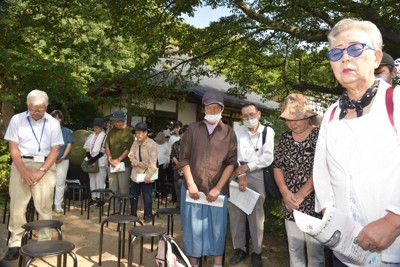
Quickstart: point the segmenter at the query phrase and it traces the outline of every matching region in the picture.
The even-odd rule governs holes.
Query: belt
[[[34,156],[22,156],[22,158],[29,159],[34,159]],[[44,158],[47,159],[47,156]]]

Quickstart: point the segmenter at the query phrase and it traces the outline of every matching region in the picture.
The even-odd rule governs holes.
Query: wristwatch
[[[45,167],[40,167],[39,170],[43,172],[47,172],[47,169],[43,168]]]

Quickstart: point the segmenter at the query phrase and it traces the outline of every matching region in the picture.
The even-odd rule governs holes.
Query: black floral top
[[[296,194],[312,175],[313,166],[316,144],[319,132],[319,128],[315,127],[304,141],[300,142],[295,141],[292,135],[292,131],[288,130],[280,136],[279,142],[275,154],[275,159],[273,165],[273,167],[282,169],[284,174],[284,178],[289,190]],[[314,212],[315,204],[315,193],[313,192],[306,197],[298,210],[309,215],[320,218],[322,214]],[[285,219],[286,219],[294,222],[293,213],[288,211],[285,206],[282,200],[282,208]]]

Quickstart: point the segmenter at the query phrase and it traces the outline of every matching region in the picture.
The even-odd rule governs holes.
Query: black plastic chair
[[[114,194],[112,190],[108,188],[104,189],[97,189],[93,190],[89,193],[91,197],[92,193],[100,193],[100,200],[97,206],[99,210],[99,223],[101,223],[101,219],[103,214],[104,214],[105,196],[108,195],[112,195]],[[87,218],[89,221],[90,215],[90,206],[88,201],[87,206]]]
[[[166,232],[167,231],[163,228],[158,226],[148,225],[144,225],[146,226],[140,226],[131,228],[128,232],[129,232],[128,263],[128,267],[132,267],[133,258],[134,244],[135,241],[137,237],[141,237],[140,252],[140,264],[142,264],[143,258],[143,238],[146,237],[151,237],[151,252],[153,251],[153,247],[154,237],[159,237],[163,236]]]
[[[135,216],[125,215],[111,215],[102,222],[101,226],[100,235],[99,258],[99,266],[101,266],[102,257],[103,241],[104,225],[109,223],[109,222],[118,224],[117,228],[118,234],[118,266],[120,266],[120,262],[122,257],[124,257],[125,245],[125,234],[126,224],[130,223],[134,223],[135,227],[137,222],[142,225],[144,224],[139,220],[139,218]]]
[[[20,250],[20,254],[24,257],[30,258],[25,263],[24,267],[28,267],[32,262],[36,258],[42,258],[50,256],[59,256],[64,255],[64,261],[63,266],[66,266],[67,260],[66,254],[69,254],[72,258],[74,262],[73,267],[77,267],[77,260],[76,255],[72,252],[75,246],[72,242],[60,240],[48,240],[44,241],[32,243],[22,246]],[[61,262],[58,262],[56,266],[61,267]]]

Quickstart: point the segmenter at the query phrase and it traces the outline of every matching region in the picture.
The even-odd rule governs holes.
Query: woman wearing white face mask
[[[214,267],[222,267],[222,257],[224,250],[227,224],[228,182],[237,161],[237,143],[235,134],[232,128],[221,121],[224,104],[222,95],[218,91],[210,90],[205,93],[202,100],[205,113],[205,120],[192,123],[181,140],[179,161],[175,169],[182,169],[184,174],[184,181],[181,192],[181,214],[183,239],[183,252],[188,256],[192,266],[198,266],[198,259],[207,255],[212,255],[214,259]],[[196,200],[200,198],[200,193],[205,193],[208,202],[214,202],[220,195],[224,200],[223,207],[217,207],[188,202],[189,198]]]

